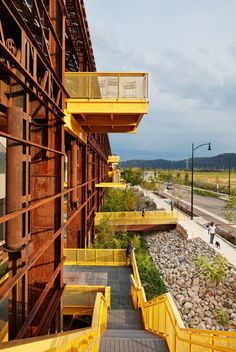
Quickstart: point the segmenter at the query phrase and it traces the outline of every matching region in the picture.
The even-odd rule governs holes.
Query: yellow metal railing
[[[1,328],[0,333],[0,343],[3,342],[7,342],[8,340],[8,322],[6,322],[4,326]]]
[[[65,332],[52,335],[43,336],[31,338],[27,338],[23,340],[16,340],[0,344],[0,350],[8,352],[23,352],[27,351],[42,352],[78,352],[83,351],[90,352],[98,352],[99,348],[100,334],[106,329],[107,323],[107,311],[108,307],[105,299],[102,293],[98,293],[96,298],[93,315],[92,323],[91,328],[75,330],[72,332]]]
[[[105,266],[126,266],[126,259],[125,250],[121,249],[72,249],[64,248],[64,255],[66,256],[66,260],[65,265],[84,265]]]
[[[108,308],[110,307],[110,296],[111,288],[107,286],[92,286],[66,285],[63,295],[63,315],[88,315],[92,314],[94,308],[96,297],[98,292],[102,293],[105,298],[106,303]]]
[[[112,182],[104,182],[102,183],[96,184],[96,187],[99,188],[120,188],[124,189],[126,188],[126,184],[119,182],[120,183]]]
[[[142,316],[145,329],[151,332],[162,336],[166,339],[170,352],[231,352],[236,351],[236,333],[232,332],[205,330],[190,329],[185,327],[174,301],[170,293],[164,294],[147,302],[144,289],[143,286],[142,288],[135,257],[133,254],[132,259],[133,275],[131,275],[131,297],[135,308],[141,308]]]
[[[147,73],[109,73],[87,72],[65,72],[65,87],[69,94],[70,98],[85,99],[106,99],[115,100],[119,99],[126,100],[147,100],[148,92],[148,77]]]
[[[7,273],[2,277],[1,277],[0,281],[0,285],[1,285],[8,279],[9,275],[9,273]]]
[[[181,219],[181,215],[179,215],[177,211],[146,211],[143,217],[142,211],[131,211],[129,212],[100,212],[96,213],[95,223],[97,226],[104,217],[108,217],[111,223],[115,225],[128,225],[157,224],[173,224],[177,223],[177,221]]]

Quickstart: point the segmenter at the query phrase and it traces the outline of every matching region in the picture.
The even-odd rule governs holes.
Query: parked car
[[[167,190],[173,190],[174,188],[173,183],[167,183],[167,187],[166,185]]]

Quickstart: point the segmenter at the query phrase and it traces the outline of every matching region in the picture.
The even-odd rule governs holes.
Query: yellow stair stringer
[[[0,344],[0,350],[7,352],[23,352],[27,351],[42,352],[79,352],[86,351],[98,352],[99,348],[100,336],[106,328],[107,324],[107,312],[108,306],[103,295],[99,292],[96,297],[91,328],[82,329],[50,335],[28,338],[20,340],[16,340],[8,342],[4,342]]]
[[[168,293],[158,296],[147,302],[144,288],[142,287],[136,262],[135,256],[133,253],[132,258],[133,275],[131,275],[131,296],[135,309],[141,309],[145,330],[149,331],[165,338],[170,352],[219,352],[231,352],[236,351],[236,332],[208,330],[201,330],[186,328],[183,322],[173,299],[170,293]]]

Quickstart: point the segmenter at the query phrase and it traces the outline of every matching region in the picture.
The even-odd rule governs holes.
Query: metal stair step
[[[132,337],[124,338],[120,338],[116,337],[118,338],[101,338],[100,347],[99,351],[102,352],[168,352],[168,348],[166,344],[165,340],[160,339],[156,338],[138,338]]]
[[[131,310],[110,310],[108,314],[108,324],[107,328],[110,329],[117,329],[142,330],[143,328],[140,316],[140,312],[139,311]]]
[[[123,329],[125,330],[119,329],[108,329],[110,330],[106,330],[102,336],[102,338],[137,338],[135,339],[143,338],[158,339],[162,340],[164,339],[160,337],[149,332],[145,330],[131,330]]]

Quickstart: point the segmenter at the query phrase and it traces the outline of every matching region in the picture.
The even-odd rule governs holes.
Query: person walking
[[[211,223],[208,228],[208,233],[210,236],[210,244],[213,244],[214,239],[216,230],[216,227],[214,223],[215,222],[211,222]]]
[[[127,248],[126,249],[126,263],[127,267],[131,266],[131,255],[134,248],[133,247],[133,241],[130,241],[128,244]]]
[[[143,209],[142,212],[142,216],[144,219],[145,213],[145,209]]]

